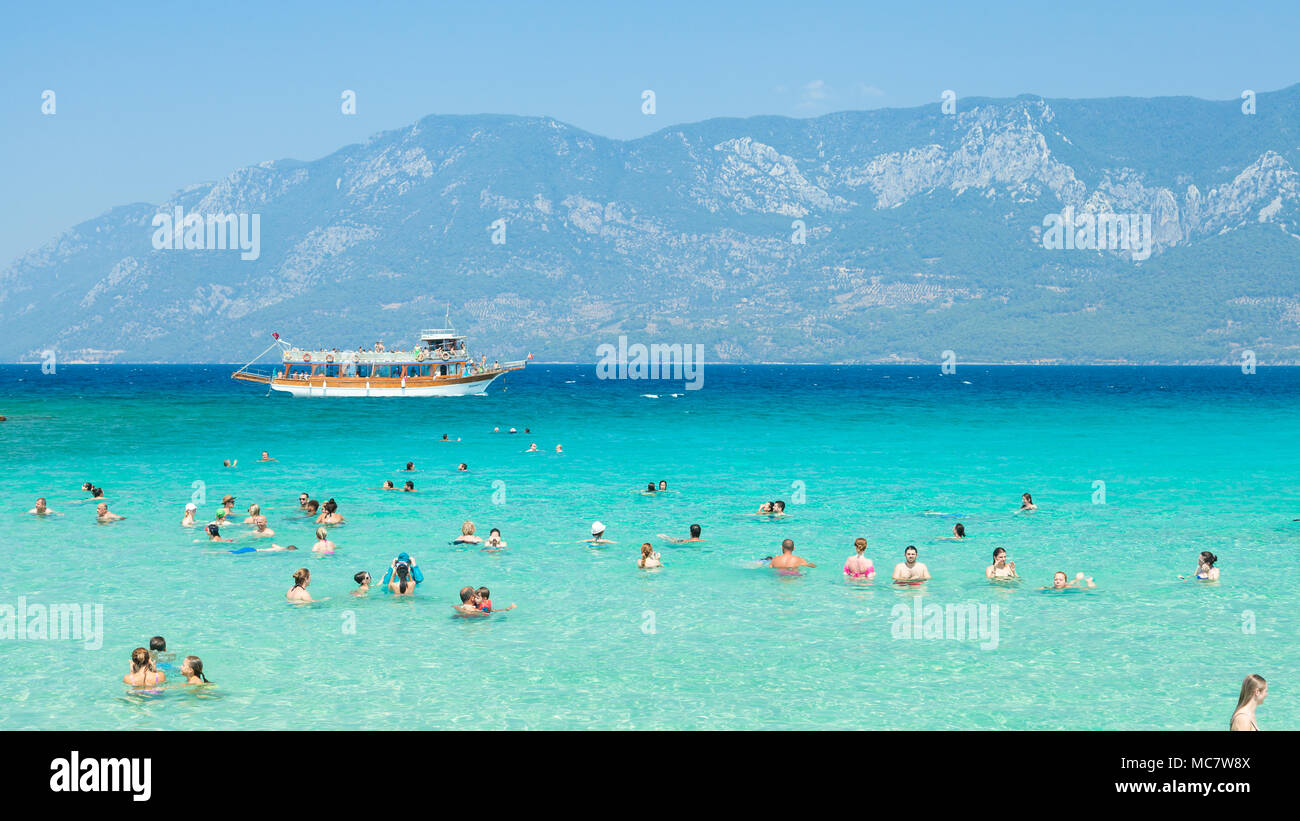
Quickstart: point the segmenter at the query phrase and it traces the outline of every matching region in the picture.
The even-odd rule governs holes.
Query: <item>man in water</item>
[[[892,578],[895,583],[904,584],[915,584],[931,579],[930,574],[926,565],[917,561],[918,553],[916,546],[909,545],[905,551],[905,561],[896,565],[893,571]]]
[[[774,569],[793,570],[802,567],[816,568],[816,565],[794,554],[794,541],[787,538],[781,544],[782,554],[771,559],[769,566]]]
[[[489,614],[479,609],[479,597],[474,587],[466,586],[460,590],[459,594],[461,603],[453,606],[461,616],[485,616]]]
[[[693,524],[689,526],[690,538],[684,539],[677,539],[669,537],[665,534],[657,534],[660,538],[670,543],[676,544],[680,544],[692,542],[700,542],[704,540],[701,537],[701,525],[697,524]]]
[[[229,468],[233,468],[237,466],[237,460],[223,460],[223,467]]]
[[[100,502],[97,506],[97,521],[104,523],[122,520],[125,516],[109,512],[106,502]]]
[[[304,492],[299,495],[298,499],[298,503],[301,510],[306,510],[307,505],[310,499],[309,494]]]
[[[278,460],[272,457],[270,457],[268,451],[261,451],[261,457],[259,461],[264,462],[273,462]]]
[[[254,518],[253,524],[255,529],[252,535],[255,537],[273,537],[276,533],[267,527],[267,518],[263,515],[259,515]]]
[[[1066,573],[1062,571],[1057,571],[1054,575],[1053,584],[1050,588],[1044,587],[1039,589],[1050,589],[1059,590],[1084,587],[1091,588],[1097,587],[1091,577],[1085,577],[1084,573],[1078,572],[1073,581],[1070,581]]]
[[[35,507],[28,513],[39,516],[46,516],[55,513],[47,507],[47,500],[43,497],[41,497],[36,500]]]

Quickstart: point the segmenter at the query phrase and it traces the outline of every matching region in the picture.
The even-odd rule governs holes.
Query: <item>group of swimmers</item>
[[[187,655],[178,667],[174,664],[175,655],[167,652],[165,639],[161,636],[155,636],[150,639],[149,648],[137,647],[131,653],[129,672],[123,676],[123,682],[135,688],[148,689],[156,689],[166,682],[168,671],[178,674],[183,679],[182,686],[203,685],[213,684],[205,675],[202,659],[195,655]]]

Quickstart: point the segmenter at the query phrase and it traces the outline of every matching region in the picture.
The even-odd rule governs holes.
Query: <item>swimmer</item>
[[[507,543],[501,538],[501,532],[496,528],[491,528],[488,539],[484,543],[485,549],[490,548],[503,548],[507,547]]]
[[[262,515],[255,516],[253,537],[264,538],[273,537],[276,533],[267,527],[267,521],[266,517]]]
[[[395,595],[404,596],[415,595],[416,583],[410,577],[410,567],[405,563],[394,562],[392,576],[388,586],[388,591]]]
[[[222,500],[222,506],[226,511],[226,515],[233,517],[234,511],[234,505],[236,498],[234,495],[226,494]]]
[[[701,537],[701,525],[697,524],[692,524],[689,528],[690,537],[685,539],[677,539],[669,537],[665,534],[659,533],[658,537],[672,544],[680,544],[705,541]]]
[[[857,537],[854,542],[855,553],[846,559],[843,569],[844,575],[852,579],[865,579],[869,581],[873,580],[876,573],[872,560],[866,557],[867,541],[866,537]]]
[[[993,564],[986,568],[986,579],[1019,579],[1014,561],[1008,561],[1005,548],[999,547],[993,551]]]
[[[452,542],[452,544],[480,544],[483,540],[475,535],[475,524],[471,521],[467,521],[462,524],[461,535]]]
[[[227,511],[223,508],[219,508],[214,515],[214,520],[208,524],[216,524],[223,527],[226,523]]]
[[[268,451],[263,450],[261,454],[260,462],[274,462],[279,460],[272,457],[270,457]]]
[[[42,517],[56,513],[47,507],[47,501],[45,497],[41,497],[36,500],[34,508],[28,512],[30,514]]]
[[[815,568],[816,565],[794,554],[794,541],[787,538],[781,544],[782,554],[771,559],[769,565],[772,569],[793,570],[803,567]]]
[[[387,490],[391,490],[396,489],[392,480],[386,480],[383,484],[382,489]]]
[[[166,681],[166,675],[156,669],[154,662],[148,650],[142,647],[138,647],[133,650],[131,655],[130,672],[123,676],[123,682],[134,687],[154,687]]]
[[[173,663],[176,654],[167,652],[165,638],[161,636],[154,636],[150,639],[149,646],[149,653],[156,666],[165,669],[175,669]]]
[[[1037,510],[1037,505],[1033,503],[1032,498],[1030,493],[1027,492],[1022,494],[1022,503],[1020,509],[1022,511],[1030,511]]]
[[[488,614],[480,609],[478,605],[478,595],[476,590],[471,587],[463,587],[459,593],[461,604],[452,606],[462,616],[484,616]]]
[[[652,545],[648,542],[641,545],[641,555],[637,563],[639,568],[644,569],[649,569],[660,568],[663,566],[658,553],[654,552]]]
[[[185,657],[180,668],[180,672],[185,678],[185,685],[202,685],[213,684],[206,677],[203,672],[203,664],[200,658],[193,655]]]
[[[191,502],[186,504],[185,510],[181,524],[181,526],[188,527],[192,527],[196,525],[197,504]]]
[[[492,433],[498,433],[500,432],[500,428],[498,427],[494,427],[492,431]]]
[[[774,502],[766,502],[761,504],[758,510],[758,515],[767,515],[774,512]]]
[[[1218,581],[1220,577],[1220,569],[1214,566],[1218,559],[1212,552],[1204,551],[1199,555],[1197,568],[1193,578],[1204,581]],[[1187,578],[1180,575],[1180,579]]]
[[[294,585],[286,594],[286,599],[291,602],[298,603],[311,603],[313,600],[306,588],[310,583],[310,571],[306,568],[301,568],[293,573]]]
[[[561,444],[557,444],[555,447],[555,451],[558,455],[563,453]]]
[[[126,518],[125,516],[109,512],[106,502],[100,502],[97,506],[96,511],[97,521],[101,523],[107,523],[122,520]]]
[[[402,470],[407,471],[413,471],[415,470],[413,462],[407,462],[405,468]]]
[[[219,525],[217,523],[207,524],[206,531],[209,537],[209,542],[233,542],[234,539],[220,537]]]
[[[237,460],[230,460],[228,459],[223,461],[223,467],[229,468],[233,468],[237,467]]]
[[[926,565],[917,561],[918,553],[916,546],[909,545],[905,550],[905,561],[896,565],[892,574],[892,580],[898,584],[918,584],[932,578]]]
[[[594,521],[591,526],[591,538],[578,543],[594,544],[613,544],[617,542],[604,539],[605,526],[600,521]]]
[[[539,452],[538,448],[536,443],[531,443],[529,447],[525,452],[528,453]]]
[[[306,510],[310,499],[309,494],[304,492],[299,494],[298,503],[300,510]]]
[[[960,523],[955,523],[952,536],[940,537],[943,540],[961,540],[966,537],[964,525]]]
[[[1085,574],[1081,572],[1077,573],[1073,581],[1070,581],[1066,573],[1062,571],[1058,571],[1054,574],[1052,587],[1042,587],[1041,590],[1060,590],[1084,587],[1091,588],[1095,588],[1096,586],[1091,577],[1085,577]]]
[[[372,583],[372,579],[369,573],[365,571],[360,571],[354,575],[354,580],[358,586],[357,589],[352,591],[352,596],[360,596],[368,594]]]
[[[640,492],[644,495],[653,496],[657,490],[656,486],[653,482],[649,482],[645,490]]]
[[[498,610],[493,607],[490,597],[490,590],[484,586],[480,586],[476,591],[476,598],[480,611],[487,613],[502,612],[515,609],[516,605],[512,603],[509,607]]]
[[[662,480],[659,483],[659,491],[667,491],[668,489],[667,482]]]
[[[513,427],[511,427],[508,432],[508,433],[513,434],[517,433],[517,430]]]
[[[1230,731],[1259,731],[1256,719],[1256,711],[1259,704],[1267,697],[1267,682],[1263,677],[1256,674],[1251,674],[1244,678],[1240,693],[1238,705],[1234,711],[1230,723]]]
[[[313,553],[321,553],[327,555],[333,555],[336,549],[336,545],[328,537],[328,531],[323,527],[319,527],[315,533],[317,540],[312,549]]]
[[[332,497],[324,503],[321,509],[322,511],[317,518],[317,524],[337,525],[346,522],[345,518],[336,511],[338,507],[336,502]]]
[[[466,463],[460,463],[457,470],[463,472],[468,471],[468,467]]]
[[[255,524],[256,519],[260,514],[260,506],[256,504],[251,504],[247,510],[248,514],[247,518],[243,522],[243,524]]]
[[[281,546],[277,544],[273,543],[268,547],[243,547],[233,550],[228,551],[229,553],[240,554],[256,552],[280,552],[295,551],[299,549],[294,545]]]
[[[305,514],[310,517],[315,517],[319,508],[319,503],[315,500],[308,500],[304,508]]]
[[[403,484],[402,492],[417,492],[412,480],[408,480]]]

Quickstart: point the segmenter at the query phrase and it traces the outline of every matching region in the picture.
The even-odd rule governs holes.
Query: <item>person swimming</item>
[[[915,546],[910,545],[905,548],[905,561],[895,565],[892,575],[893,583],[914,585],[932,579],[926,565],[917,561],[919,553]]]
[[[605,526],[600,521],[594,521],[591,526],[591,538],[587,540],[583,540],[578,543],[593,544],[614,544],[615,542],[604,538]]]
[[[956,523],[953,528],[953,536],[941,537],[942,539],[959,540],[966,538],[965,529],[963,523]]]
[[[383,484],[381,489],[389,490],[396,489],[392,480],[385,480]]]
[[[261,454],[260,462],[274,462],[279,460],[272,457],[270,457],[268,451],[263,450]]]
[[[130,673],[123,676],[123,682],[133,687],[141,688],[146,687],[154,687],[166,681],[166,674],[157,670],[153,658],[145,647],[137,647],[131,652]]]
[[[251,535],[255,537],[262,538],[274,537],[275,532],[267,527],[267,520],[265,516],[260,514],[254,517],[254,531]]]
[[[654,552],[652,545],[648,542],[641,545],[641,555],[637,563],[639,568],[644,569],[650,569],[659,568],[663,566],[658,553]]]
[[[658,490],[662,492],[668,490],[668,486],[666,481],[660,480]]]
[[[286,599],[291,602],[298,603],[309,603],[314,600],[309,593],[307,588],[310,583],[310,571],[306,568],[301,568],[293,573],[294,586],[286,593]]]
[[[47,501],[45,497],[39,497],[35,503],[35,507],[28,512],[30,514],[42,517],[56,513],[47,507]]]
[[[164,637],[157,635],[149,639],[149,654],[157,669],[163,670],[164,672],[169,670],[178,671],[174,664],[175,654],[167,652],[166,642]]]
[[[192,527],[196,525],[197,506],[194,502],[186,503],[185,510],[181,524],[181,526],[188,527]]]
[[[109,512],[107,504],[103,502],[99,502],[96,508],[96,518],[99,523],[108,523],[122,520],[126,518],[125,516]]]
[[[1019,579],[1014,561],[1008,561],[1006,550],[999,546],[993,552],[993,563],[986,568],[986,579]]]
[[[354,582],[358,585],[357,589],[352,591],[352,595],[357,596],[366,595],[370,590],[372,583],[372,579],[370,575],[367,571],[359,571],[354,576]]]
[[[306,510],[310,499],[309,493],[299,493],[298,502],[300,510]]]
[[[1215,565],[1219,558],[1210,551],[1204,551],[1199,554],[1197,568],[1193,578],[1197,580],[1206,581],[1218,581],[1220,577],[1220,570]],[[1187,577],[1179,576],[1180,580]]]
[[[786,538],[781,544],[782,554],[771,558],[767,565],[773,569],[793,571],[803,567],[816,568],[815,564],[804,559],[794,553],[795,544],[792,539]]]
[[[1030,511],[1037,510],[1037,506],[1033,501],[1030,493],[1026,492],[1022,494],[1022,503],[1020,507],[1020,511]]]
[[[855,553],[846,559],[843,569],[844,575],[851,579],[864,579],[869,581],[873,579],[876,572],[872,560],[864,556],[868,545],[866,537],[857,537],[854,541]]]
[[[317,541],[313,546],[312,552],[333,555],[337,547],[328,537],[328,530],[323,526],[317,528],[315,533]]]
[[[535,452],[539,452],[538,448],[536,443],[531,443],[529,447],[525,452],[530,453]]]
[[[500,530],[496,528],[491,528],[488,539],[483,543],[485,549],[498,549],[507,547],[507,543],[502,539]]]
[[[643,495],[653,496],[657,491],[656,485],[651,481],[643,492],[642,490]]]
[[[180,668],[180,672],[185,678],[184,685],[205,685],[213,683],[204,674],[202,661],[198,656],[190,655],[185,657]]]
[[[305,514],[309,517],[316,517],[319,509],[319,502],[313,499],[309,499],[304,508]]]
[[[460,463],[457,468],[458,472],[467,472],[468,468],[467,463]]]
[[[460,604],[452,606],[462,616],[485,616],[489,614],[481,610],[479,606],[479,597],[475,588],[467,586],[459,590]]]
[[[1267,695],[1267,682],[1263,677],[1256,674],[1252,674],[1245,677],[1242,684],[1238,704],[1232,715],[1230,722],[1230,731],[1259,731],[1255,712]]]
[[[462,524],[461,535],[451,542],[454,544],[481,544],[482,538],[475,535],[476,525],[471,521],[467,521]]]
[[[672,544],[680,544],[704,541],[701,537],[702,527],[698,524],[690,524],[689,529],[690,537],[685,539],[678,539],[670,537],[663,533],[657,534],[658,537]]]
[[[225,538],[221,537],[219,527],[216,523],[211,523],[206,526],[206,531],[209,537],[209,542],[233,542],[233,539]]]
[[[415,470],[413,462],[407,462],[403,470],[406,471],[413,471]]]
[[[1078,572],[1072,582],[1064,571],[1058,571],[1054,574],[1052,587],[1042,587],[1041,590],[1059,590],[1083,588],[1095,588],[1096,586],[1091,577],[1085,577],[1084,573]]]
[[[476,597],[476,602],[481,612],[489,613],[500,612],[504,612],[515,609],[516,605],[512,603],[509,607],[499,609],[495,609],[492,604],[490,596],[490,591],[486,586],[481,586],[475,591]]]
[[[402,492],[416,492],[416,489],[412,480],[408,480],[403,484]]]

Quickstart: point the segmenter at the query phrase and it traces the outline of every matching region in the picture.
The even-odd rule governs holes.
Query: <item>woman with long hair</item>
[[[185,685],[211,684],[204,674],[202,661],[198,656],[190,655],[185,658],[181,666],[181,673],[185,678]]]
[[[157,670],[153,659],[148,650],[142,647],[137,647],[131,653],[130,672],[123,677],[124,683],[136,687],[154,687],[166,681],[165,674]]]
[[[307,603],[314,601],[307,590],[310,580],[310,571],[306,568],[301,568],[293,573],[294,585],[286,594],[287,601],[298,603],[298,602]]]
[[[1230,731],[1259,731],[1256,719],[1256,711],[1258,706],[1265,698],[1267,694],[1267,682],[1263,677],[1256,674],[1245,676],[1240,693],[1238,704],[1232,716],[1230,723]]]

